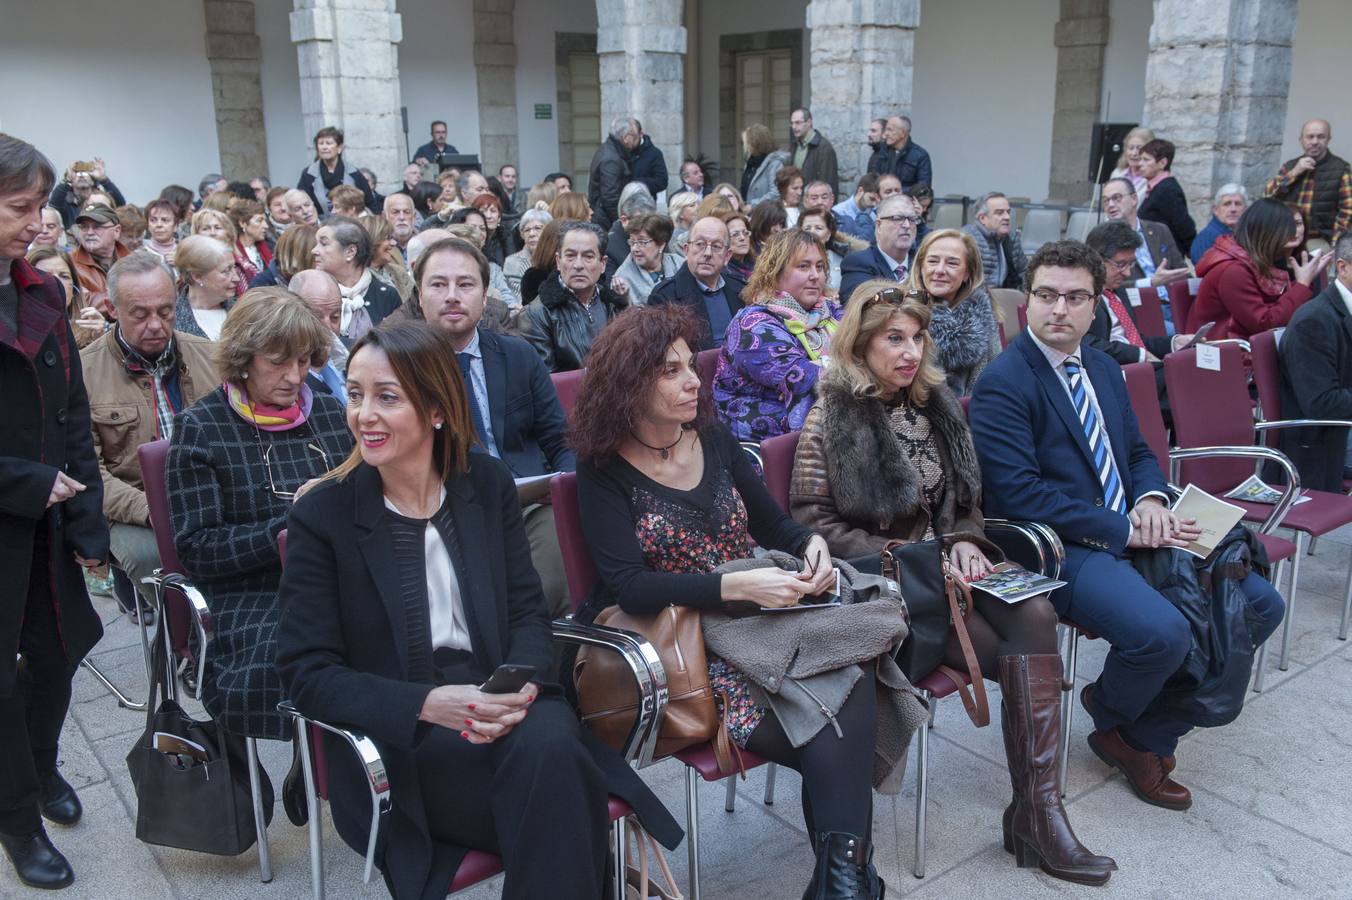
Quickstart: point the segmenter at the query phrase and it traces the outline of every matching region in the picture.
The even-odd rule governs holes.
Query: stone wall
[[[864,138],[868,121],[874,118],[910,112],[912,97],[914,36],[920,20],[920,0],[812,0],[807,9],[807,25],[811,32],[811,106],[815,127],[832,141],[838,156],[841,194],[852,192],[854,183],[865,170],[870,150]]]
[[[221,171],[228,179],[245,181],[268,173],[267,140],[263,116],[263,100],[260,73],[261,51],[255,24],[254,0],[203,0],[206,27],[205,40],[206,56],[210,67]]]
[[[1093,186],[1088,173],[1093,127],[1098,118],[1104,68],[1104,55],[1109,33],[1109,0],[1061,0],[1061,16],[1056,25],[1054,42],[1057,48],[1055,108],[1053,119],[1051,162],[1048,198],[1074,203],[1090,201]]]
[[[485,173],[496,173],[502,165],[519,161],[516,72],[517,56],[514,34],[514,16],[515,0],[474,0],[474,58],[478,98],[480,130],[480,159]]]
[[[1297,0],[1155,0],[1155,14],[1150,36],[1150,57],[1147,66],[1145,124],[1178,147],[1173,172],[1187,193],[1192,214],[1199,227],[1208,220],[1213,191],[1225,182],[1242,182],[1255,196],[1279,165],[1291,71],[1292,46],[1297,14]]]

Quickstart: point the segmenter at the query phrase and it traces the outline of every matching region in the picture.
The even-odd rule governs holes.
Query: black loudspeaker
[[[457,168],[462,172],[472,170],[482,172],[482,165],[477,154],[444,154],[439,157],[439,171],[443,171],[449,168]]]
[[[1127,134],[1136,127],[1138,123],[1096,123],[1093,127],[1089,164],[1089,179],[1096,184],[1102,184],[1108,179],[1115,168],[1122,153]]]

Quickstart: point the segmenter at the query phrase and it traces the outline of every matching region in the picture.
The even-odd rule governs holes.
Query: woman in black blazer
[[[348,423],[358,441],[353,456],[294,506],[290,519],[277,662],[288,695],[304,715],[361,729],[379,744],[392,787],[393,809],[385,818],[378,859],[393,897],[443,898],[468,847],[498,853],[505,859],[504,898],[599,898],[605,878],[608,792],[627,799],[663,844],[679,844],[681,830],[620,756],[585,732],[555,686],[542,683],[553,662],[550,626],[538,577],[532,565],[518,497],[509,469],[486,453],[468,452],[474,433],[458,366],[446,338],[423,323],[399,322],[372,330],[355,345],[348,364]],[[353,754],[335,744],[328,756],[334,823],[347,844],[364,853],[369,833],[369,797]],[[514,693],[484,694],[476,688],[504,663],[535,667],[536,679]]]

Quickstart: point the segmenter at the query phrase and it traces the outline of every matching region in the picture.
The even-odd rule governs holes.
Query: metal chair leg
[[[260,880],[264,883],[271,882],[273,875],[271,866],[265,816],[262,806],[261,788],[258,777],[258,766],[257,743],[256,738],[248,737],[246,741],[247,759],[252,803],[253,805],[259,855]]]
[[[693,768],[686,766],[687,852],[688,850],[689,892],[690,900],[700,900],[699,856],[699,826],[698,793],[699,776]]]
[[[917,879],[925,877],[926,861],[926,833],[928,777],[928,751],[929,725],[928,720],[920,726],[917,753],[917,788],[915,844],[913,867],[913,874]],[[921,691],[921,698],[930,705],[932,712],[935,701],[929,691]]]
[[[1262,693],[1265,681],[1265,669],[1267,642],[1265,641],[1258,649],[1254,662],[1255,671],[1252,689],[1254,693]],[[1280,594],[1282,581],[1287,567],[1287,560],[1282,560],[1275,565],[1273,572],[1273,585]]]
[[[1289,643],[1294,615],[1297,603],[1298,581],[1305,533],[1297,531],[1294,534],[1296,547],[1295,552],[1291,559],[1292,565],[1290,588],[1287,604],[1286,616],[1283,624],[1282,637],[1278,666],[1281,671],[1287,671],[1289,667]]]
[[[1316,550],[1317,536],[1311,535],[1308,542],[1307,555],[1313,556]]]
[[[611,829],[613,846],[614,872],[613,871],[615,898],[623,898],[626,893],[627,845],[625,817],[621,817],[611,824]],[[639,847],[639,853],[646,853],[645,848]]]
[[[1348,579],[1345,590],[1345,598],[1338,635],[1338,640],[1347,640],[1349,631],[1349,618],[1352,617],[1352,564],[1349,564],[1349,570]]]
[[[777,764],[771,763],[766,766],[766,782],[763,802],[766,805],[773,805],[774,801],[775,786],[777,771]]]
[[[1078,660],[1078,647],[1079,631],[1068,625],[1067,649],[1063,677],[1063,685],[1069,685],[1068,689],[1063,689],[1061,701],[1062,705],[1061,728],[1058,767],[1058,788],[1061,798],[1065,799],[1068,776],[1068,767],[1074,711],[1074,694],[1076,683]]]
[[[114,696],[120,707],[136,711],[145,711],[150,700],[138,703],[132,700],[123,692],[89,659],[81,659],[80,665],[94,676],[110,694]]]
[[[308,817],[308,830],[313,900],[325,900],[325,889],[322,834],[317,793],[314,781],[313,763],[311,758],[310,733],[308,723],[297,721],[293,724],[297,728],[302,756],[302,762]]]
[[[731,775],[724,779],[726,783],[725,806],[725,811],[731,813],[735,811],[736,793],[736,775]]]

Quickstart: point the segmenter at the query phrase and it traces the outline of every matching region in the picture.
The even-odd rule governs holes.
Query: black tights
[[[796,770],[802,775],[802,808],[808,832],[840,832],[868,838],[871,834],[872,808],[872,775],[877,726],[876,681],[868,665],[835,718],[844,737],[839,737],[829,723],[802,747],[793,748],[773,712],[768,712],[749,738],[746,749],[773,762]]]
[[[1052,653],[1058,652],[1056,637],[1057,614],[1044,594],[1012,605],[978,591],[972,591],[976,608],[966,624],[978,662],[985,677],[994,679],[998,671],[998,656]],[[943,662],[955,668],[965,669],[965,663],[954,631],[950,629]]]

